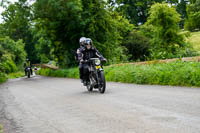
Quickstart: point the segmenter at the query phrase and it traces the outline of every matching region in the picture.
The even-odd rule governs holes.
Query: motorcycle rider
[[[81,47],[77,49],[76,54],[76,58],[79,62],[79,73],[81,81],[82,83],[83,81],[83,64],[77,59],[80,58],[82,55],[80,51],[83,51],[85,48],[84,44],[86,39],[86,37],[81,37],[79,41],[80,46]]]
[[[30,68],[31,74],[32,76],[32,65],[29,59],[27,57],[25,64],[24,62],[24,67],[25,75],[27,75],[27,71],[26,73],[27,68]]]
[[[83,68],[82,71],[80,71],[83,76],[82,78],[83,78],[84,85],[86,86],[89,81],[89,69],[88,71],[89,66],[87,62],[87,60],[89,60],[91,58],[95,58],[97,57],[101,59],[99,60],[102,60],[107,61],[96,48],[92,46],[92,40],[90,38],[86,38],[85,41],[85,47],[79,51],[80,53],[78,57],[79,62],[81,63]]]

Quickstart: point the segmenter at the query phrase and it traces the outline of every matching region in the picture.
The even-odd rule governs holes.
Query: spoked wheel
[[[93,88],[91,84],[90,85],[90,81],[87,86],[87,90],[89,91],[93,91]]]
[[[104,93],[106,88],[106,83],[104,73],[102,70],[99,74],[99,78],[100,82],[99,87],[99,91],[100,93]]]

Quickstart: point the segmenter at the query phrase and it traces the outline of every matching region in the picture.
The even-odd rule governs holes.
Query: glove
[[[85,61],[82,59],[78,62],[83,63]]]
[[[103,61],[107,62],[107,59],[106,58],[102,58],[102,62]]]

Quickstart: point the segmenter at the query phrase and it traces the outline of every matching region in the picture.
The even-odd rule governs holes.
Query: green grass
[[[3,127],[0,123],[0,133],[3,133]]]
[[[193,48],[198,51],[198,54],[200,54],[200,32],[192,32],[190,37],[189,37],[187,41],[192,44]]]
[[[8,80],[9,79],[13,79],[17,78],[22,77],[25,75],[24,72],[14,72],[16,73],[11,73],[7,75]]]
[[[6,81],[6,75],[0,72],[0,84]]]
[[[46,68],[47,69],[39,69],[41,70],[37,71],[37,74],[47,76],[58,77],[62,77],[75,78],[79,78],[79,72],[78,68],[63,69],[54,70]]]
[[[7,79],[12,79],[22,77],[24,76],[24,72],[19,72],[11,73],[7,75],[0,72],[0,84],[4,83],[4,81],[5,83]]]
[[[200,63],[198,62],[186,62],[176,61],[178,62],[174,62],[166,64],[155,64],[139,65],[135,65],[129,64],[121,66],[114,66],[116,65],[105,67],[104,69],[106,80],[109,81],[128,83],[145,84],[167,85],[182,86],[200,86]],[[79,73],[78,68],[72,68],[70,69],[63,69],[57,70],[43,69],[39,70],[38,74],[48,76],[60,77],[79,78]]]
[[[200,86],[200,80],[199,82],[200,76],[200,63],[196,62],[182,62],[178,61],[180,62],[175,62],[167,64],[162,64],[142,65],[138,66],[134,65],[128,65],[122,66],[112,67],[105,69],[105,73],[107,81],[112,81],[129,83],[144,84],[150,84],[165,85],[186,86]]]

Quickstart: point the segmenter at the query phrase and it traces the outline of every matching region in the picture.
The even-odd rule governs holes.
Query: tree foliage
[[[17,66],[19,67],[21,66],[22,68],[23,63],[25,60],[26,54],[24,50],[24,44],[21,39],[16,42],[8,37],[4,37],[6,38],[0,38],[0,71],[3,72],[8,73],[13,72],[17,70]]]
[[[200,0],[190,0],[190,3],[187,7],[187,12],[188,18],[186,22],[185,28],[191,31],[192,31],[196,29],[200,29]]]
[[[186,9],[188,2],[188,0],[180,0],[180,4],[179,2],[178,5],[176,6],[177,12],[181,15],[181,19],[180,26],[183,30],[185,21],[187,18],[187,14]]]
[[[33,63],[39,62],[46,63],[52,60],[56,61],[61,66],[71,66],[77,64],[74,58],[72,51],[76,51],[79,46],[79,38],[83,36],[91,38],[93,41],[93,45],[108,59],[109,63],[116,63],[121,61],[134,60],[138,59],[143,60],[148,58],[150,51],[152,57],[159,58],[163,57],[167,58],[171,55],[177,54],[178,49],[185,47],[185,44],[183,38],[179,33],[179,23],[183,28],[184,20],[188,17],[187,23],[188,27],[193,27],[198,28],[198,7],[199,0],[190,0],[190,4],[187,8],[188,11],[186,15],[187,0],[154,0],[106,0],[38,0],[32,5],[28,4],[27,0],[19,0],[18,2],[10,3],[6,7],[4,4],[5,10],[2,15],[4,21],[0,25],[0,38],[4,38],[8,36],[15,42],[21,39],[24,45],[28,58],[30,58]],[[142,24],[138,31],[132,29],[136,28],[133,24],[137,26]],[[181,14],[181,19],[180,16],[176,11],[176,10]],[[164,1],[168,4],[162,4]],[[17,63],[19,62],[14,60],[12,61]]]
[[[105,57],[109,57],[109,62],[116,62],[121,60],[124,58],[123,53],[123,48],[119,45],[121,44],[122,36],[126,34],[131,29],[127,29],[127,27],[131,28],[132,27],[127,20],[115,12],[113,12],[106,7],[106,2],[102,0],[67,0],[69,1],[61,0],[37,0],[34,6],[35,26],[38,32],[46,32],[45,38],[43,37],[39,39],[37,47],[43,48],[42,47],[46,46],[50,47],[49,52],[52,48],[56,59],[57,59],[61,66],[74,64],[74,58],[71,50],[76,50],[79,46],[78,40],[81,36],[85,36],[90,38],[94,41],[94,45]],[[42,52],[45,53],[45,51]]]
[[[150,43],[150,39],[145,36],[139,31],[133,30],[133,31],[129,33],[129,34],[125,39],[123,44],[128,50],[128,54],[130,55],[129,60],[146,60],[146,57],[150,56],[149,55]]]
[[[145,23],[146,26],[151,28],[150,32],[152,32],[152,36],[153,38],[151,44],[152,52],[154,57],[157,58],[167,57],[168,55],[172,55],[176,54],[178,50],[180,50],[181,47],[184,47],[184,42],[183,38],[179,33],[179,27],[178,25],[181,19],[180,20],[180,15],[179,15],[174,7],[170,7],[169,5],[164,3],[160,4],[161,3],[157,3],[153,5],[150,10],[150,15],[146,24]]]
[[[2,13],[3,21],[1,28],[1,31],[4,36],[8,36],[15,41],[18,41],[20,38],[25,44],[25,49],[28,55],[27,55],[29,59],[33,62],[38,62],[38,60],[36,56],[36,52],[34,47],[35,43],[33,39],[32,28],[32,20],[31,7],[28,3],[27,0],[19,0],[19,1],[12,4],[11,2],[6,8],[5,6],[5,11]]]
[[[151,6],[156,3],[161,3],[165,1],[172,4],[177,4],[178,2],[178,0],[108,0],[111,5],[115,6],[117,11],[122,12],[123,15],[127,17],[126,18],[130,20],[131,23],[137,25],[144,24],[146,22],[149,15],[148,13]]]

